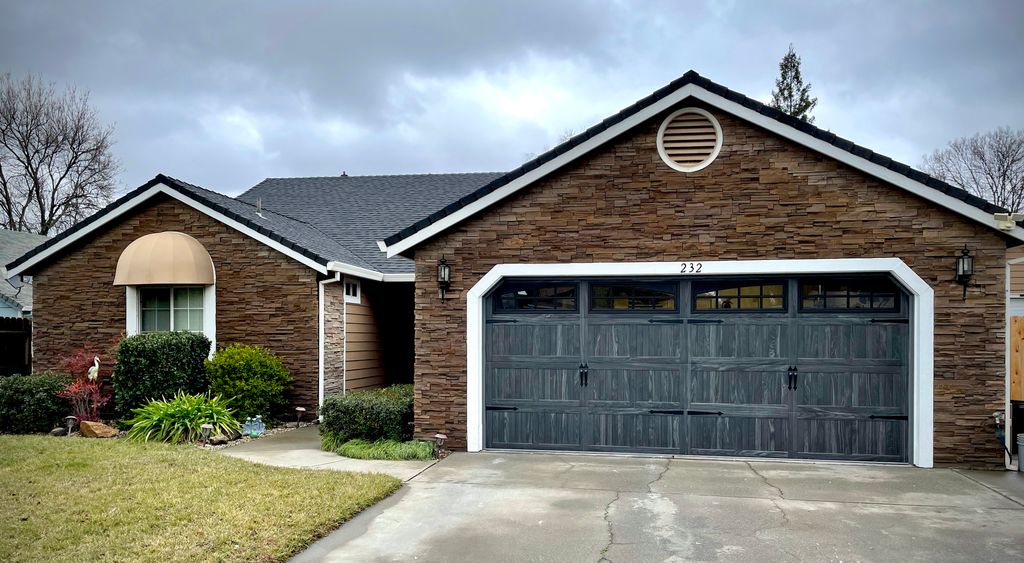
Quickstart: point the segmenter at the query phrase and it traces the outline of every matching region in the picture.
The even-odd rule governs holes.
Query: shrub
[[[207,395],[189,395],[179,391],[172,400],[155,400],[142,407],[132,410],[136,417],[124,422],[130,426],[127,435],[129,439],[140,441],[156,441],[176,443],[185,442],[194,442],[202,437],[202,424],[214,425],[210,435],[240,432],[241,426],[227,405],[229,401]]]
[[[239,420],[260,415],[267,419],[287,404],[284,393],[291,380],[291,376],[279,358],[262,347],[233,344],[217,351],[212,359],[208,360],[206,364],[212,393],[232,398],[232,405]]]
[[[100,421],[100,409],[108,403],[111,397],[109,392],[105,391],[99,383],[90,381],[84,378],[78,378],[57,395],[70,403],[71,414],[80,420],[95,421]]]
[[[334,447],[329,447],[329,440],[322,436],[323,450],[332,451],[346,457],[357,459],[386,460],[429,460],[435,458],[434,443],[422,440],[414,440],[403,442],[392,440],[380,440],[373,442],[360,439],[350,440]]]
[[[116,353],[120,341],[124,336],[122,334],[113,338],[105,345],[92,344],[81,347],[75,350],[69,355],[60,358],[57,367],[57,372],[70,374],[74,378],[85,378],[89,370],[94,364],[94,359],[98,357],[100,361],[100,367],[98,377],[100,381],[109,379],[112,375]]]
[[[388,440],[405,441],[410,439],[412,434],[413,406],[413,390],[411,385],[396,385],[384,389],[352,392],[344,395],[334,395],[325,399],[320,412],[323,418],[320,429],[323,445],[331,445],[338,446],[352,439],[361,439],[369,441]],[[333,452],[334,448],[325,447]]]
[[[17,433],[45,432],[61,424],[63,418],[68,412],[68,402],[57,395],[70,383],[71,378],[67,375],[54,373],[45,373],[35,375],[23,376],[19,375],[0,378],[0,432]]]
[[[210,350],[210,341],[204,335],[184,331],[140,334],[123,339],[118,346],[113,382],[116,407],[122,415],[127,415],[135,408],[155,399],[170,397],[181,391],[189,395],[207,392],[208,382],[204,363]]]

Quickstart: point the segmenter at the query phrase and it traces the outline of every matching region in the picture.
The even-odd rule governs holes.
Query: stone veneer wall
[[[166,196],[158,196],[148,204],[110,224],[34,272],[34,369],[38,371],[56,368],[61,358],[84,345],[103,350],[125,331],[125,288],[112,286],[117,259],[128,244],[143,235],[163,231],[180,231],[196,238],[210,253],[216,269],[217,344],[240,343],[262,345],[280,357],[295,379],[289,398],[293,406],[303,406],[313,413],[317,406],[318,382],[318,296],[316,272],[288,257]]]
[[[1004,408],[1004,277],[1005,241],[993,231],[714,108],[707,108],[721,121],[724,145],[715,162],[697,173],[685,174],[670,169],[658,157],[655,137],[664,113],[580,160],[415,249],[417,269],[415,297],[416,347],[415,370],[417,435],[426,438],[443,431],[455,448],[466,447],[466,293],[494,264],[525,262],[591,262],[882,257],[900,257],[934,288],[936,305],[934,419],[936,464],[1001,467],[1002,454],[993,432],[991,413]],[[964,302],[961,287],[952,282],[953,258],[966,243],[975,254],[977,274]],[[452,266],[452,292],[444,304],[438,299],[435,275],[437,260],[443,255]]]

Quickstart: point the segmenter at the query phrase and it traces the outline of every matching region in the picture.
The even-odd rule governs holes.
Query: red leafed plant
[[[112,372],[118,343],[122,337],[114,337],[105,350],[97,350],[101,346],[83,346],[61,360],[58,365],[58,370],[73,376],[74,380],[59,396],[68,399],[72,408],[72,415],[81,420],[100,421],[100,410],[111,400],[112,394],[105,386],[104,381],[109,381]],[[93,367],[96,358],[100,358],[100,365],[96,379],[92,381],[88,379],[89,370]]]
[[[82,377],[77,379],[57,395],[68,400],[72,408],[72,415],[76,417],[81,421],[100,421],[100,409],[107,404],[111,398],[111,394],[103,390],[100,384]]]

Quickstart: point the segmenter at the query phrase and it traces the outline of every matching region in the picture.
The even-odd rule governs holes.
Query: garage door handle
[[[798,386],[798,371],[796,366],[789,366],[788,371],[788,379],[787,388],[790,390],[796,390]]]
[[[579,367],[579,386],[588,386],[589,372],[589,367],[586,363],[581,363]]]

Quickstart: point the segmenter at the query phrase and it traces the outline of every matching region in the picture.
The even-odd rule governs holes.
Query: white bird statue
[[[94,365],[88,369],[87,378],[88,376],[89,381],[96,381],[98,377],[98,373],[100,362],[100,360],[97,355],[94,359]]]

